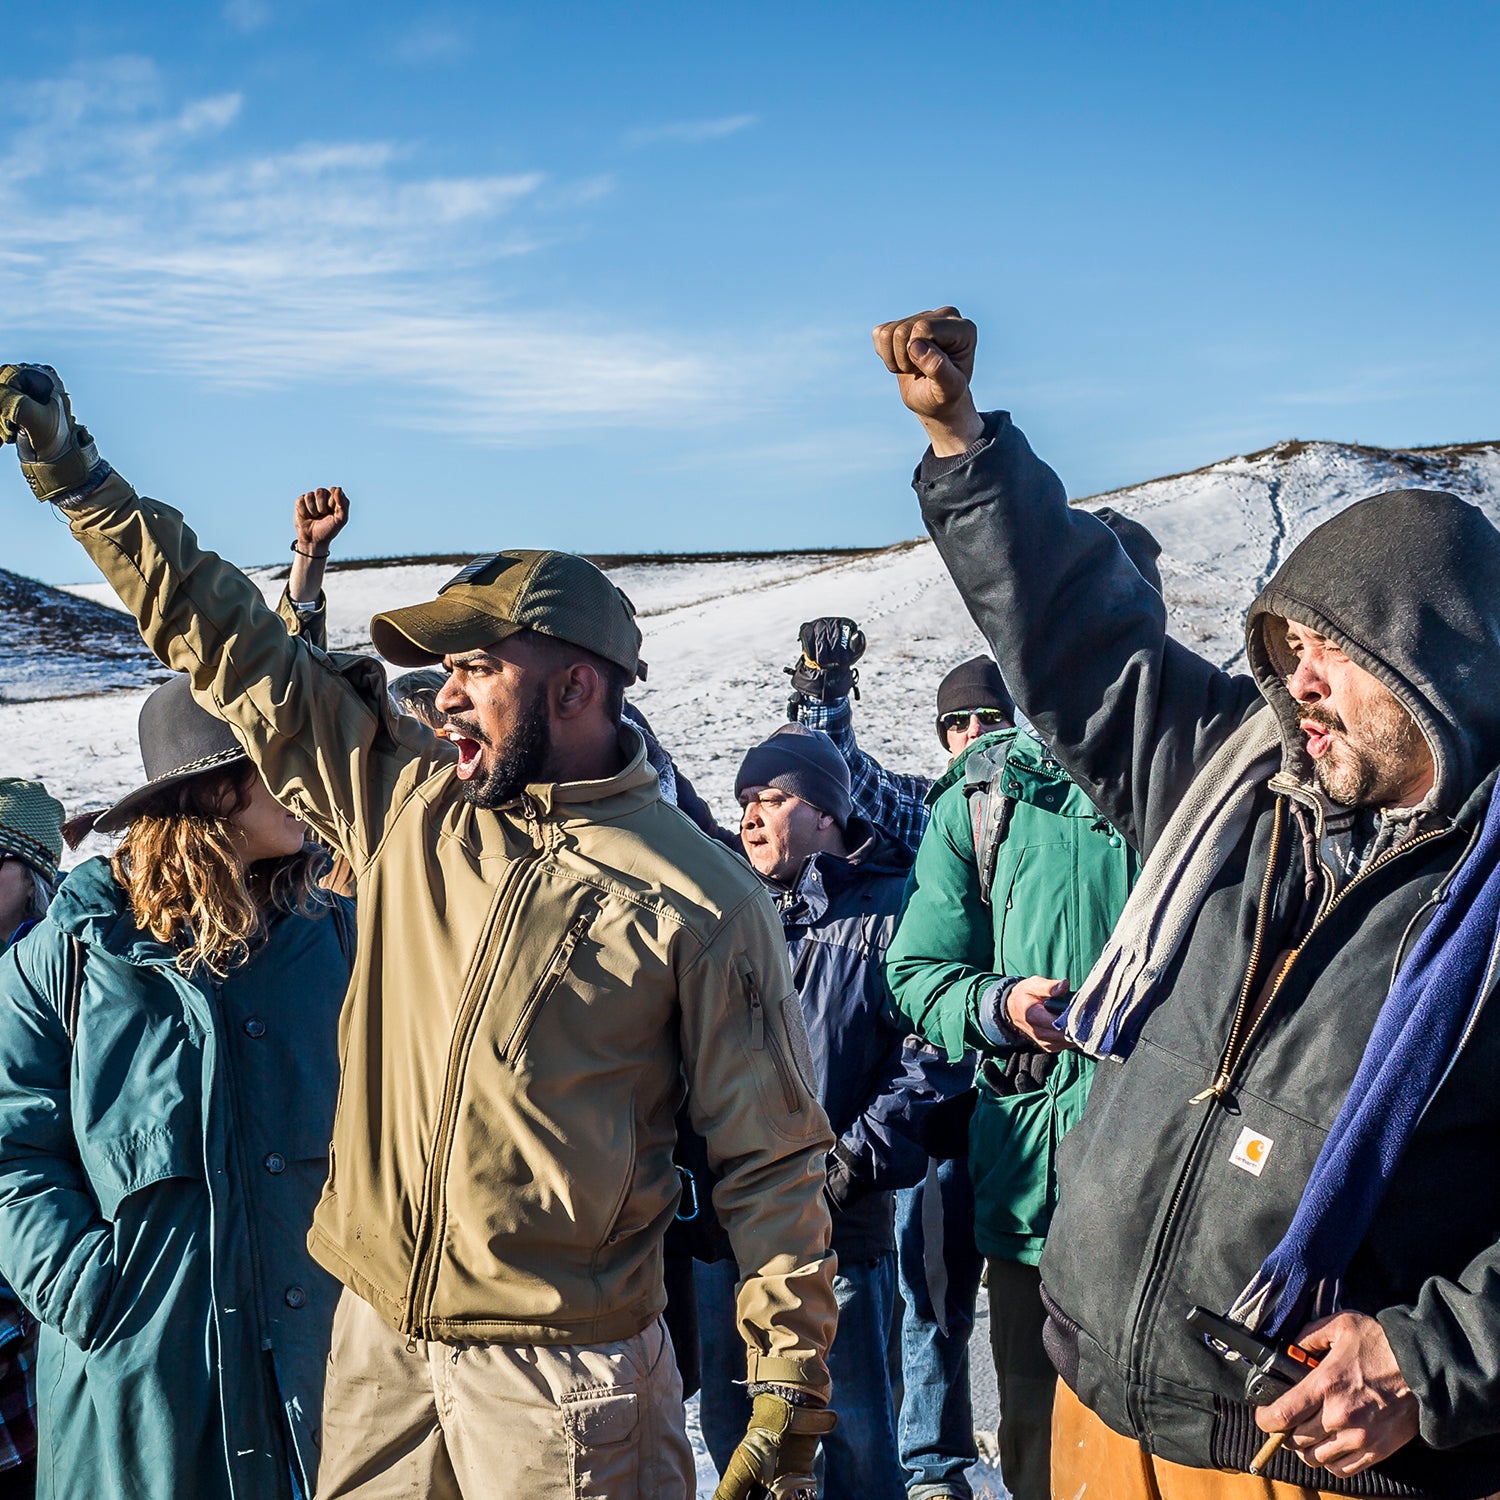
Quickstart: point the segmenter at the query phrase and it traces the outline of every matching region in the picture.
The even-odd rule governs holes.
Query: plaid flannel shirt
[[[931,778],[890,772],[858,745],[853,727],[851,706],[848,697],[823,706],[798,694],[792,700],[788,716],[808,728],[827,732],[843,757],[850,771],[852,807],[856,815],[894,836],[915,854],[928,820],[930,810],[925,799],[932,785]]]
[[[37,1446],[35,1378],[34,1371],[37,1342],[37,1323],[0,1281],[0,1474],[34,1460]]]

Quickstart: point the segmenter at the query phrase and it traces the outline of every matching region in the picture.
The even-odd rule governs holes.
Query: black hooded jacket
[[[928,527],[1023,711],[1103,813],[1146,855],[1195,776],[1243,719],[1269,701],[1283,725],[1284,763],[1259,791],[1255,817],[1205,900],[1129,1062],[1100,1066],[1086,1115],[1060,1151],[1062,1196],[1042,1264],[1050,1350],[1065,1379],[1106,1423],[1169,1461],[1243,1471],[1261,1441],[1238,1374],[1184,1324],[1192,1303],[1227,1309],[1286,1231],[1395,972],[1483,819],[1500,761],[1500,534],[1477,508],[1441,492],[1393,492],[1351,506],[1302,541],[1250,610],[1247,645],[1253,676],[1224,673],[1166,636],[1165,609],[1100,521],[1067,505],[1061,484],[1002,412],[986,419],[985,436],[957,461],[926,460],[915,481]],[[1310,1471],[1286,1450],[1272,1462],[1270,1477],[1338,1492],[1422,1494],[1468,1500],[1500,1487],[1500,1002],[1493,972],[1485,1001],[1411,1143],[1344,1281],[1344,1306],[1378,1316],[1420,1407],[1420,1438],[1352,1481]],[[1348,879],[1324,867],[1322,836],[1331,807],[1316,789],[1284,675],[1286,617],[1323,632],[1386,685],[1415,717],[1433,753],[1438,779],[1413,836]],[[1228,1089],[1195,1103],[1225,1063],[1242,995],[1260,991],[1291,949],[1298,952],[1261,1017],[1233,1045]],[[1272,1142],[1259,1176],[1234,1162],[1244,1130]]]

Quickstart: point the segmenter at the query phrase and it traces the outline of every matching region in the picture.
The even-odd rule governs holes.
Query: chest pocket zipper
[[[500,1052],[502,1060],[513,1063],[519,1059],[542,1008],[566,973],[578,945],[586,935],[599,911],[598,902],[591,902],[587,908],[574,919],[548,964],[532,988]]]
[[[745,962],[741,967],[741,976],[745,989],[749,1014],[751,1051],[767,1053],[779,1080],[788,1113],[795,1114],[801,1111],[801,1098],[791,1073],[790,1066],[777,1041],[774,1034],[767,1035],[764,1004],[755,972]]]

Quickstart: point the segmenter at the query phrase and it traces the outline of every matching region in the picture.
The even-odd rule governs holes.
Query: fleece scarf
[[[1110,938],[1068,1008],[1062,1027],[1073,1043],[1089,1057],[1127,1059],[1147,1018],[1161,998],[1160,981],[1176,956],[1212,884],[1249,824],[1258,790],[1280,764],[1281,740],[1274,714],[1267,707],[1253,714],[1224,744],[1194,780],[1148,857]]]
[[[1482,828],[1436,902],[1436,912],[1409,952],[1377,1016],[1352,1084],[1321,1149],[1287,1232],[1229,1311],[1229,1316],[1274,1336],[1300,1315],[1333,1311],[1340,1305],[1341,1278],[1368,1229],[1409,1140],[1445,1078],[1500,964],[1500,796],[1492,796]],[[1279,735],[1270,712],[1260,712],[1235,732],[1199,775],[1154,848],[1110,941],[1069,1008],[1062,1028],[1089,1056],[1125,1059],[1162,995],[1159,981],[1180,947],[1213,879],[1249,824],[1257,791],[1279,758]]]

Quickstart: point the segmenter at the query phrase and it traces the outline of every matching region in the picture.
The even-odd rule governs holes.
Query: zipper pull
[[[1229,1079],[1221,1073],[1217,1076],[1209,1087],[1193,1097],[1189,1101],[1190,1106],[1195,1106],[1211,1099],[1221,1099],[1227,1091],[1229,1084]]]
[[[750,1022],[751,1046],[753,1050],[763,1050],[765,1046],[765,1019],[763,1006],[754,976],[750,974],[746,978],[747,991],[750,1011]]]
[[[541,829],[539,813],[536,804],[529,794],[522,796],[522,810],[528,833],[535,849],[539,852],[544,851],[545,847]]]

